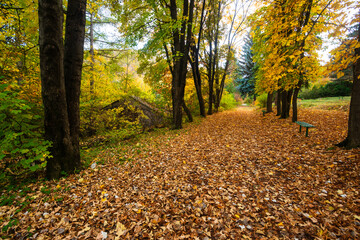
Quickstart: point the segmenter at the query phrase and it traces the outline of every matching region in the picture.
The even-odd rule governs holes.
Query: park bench
[[[266,110],[262,110],[263,115],[264,117],[267,112]]]
[[[296,123],[300,126],[299,131],[300,133],[302,128],[302,127],[306,127],[306,137],[308,137],[308,128],[312,128],[315,127],[315,126],[305,122],[295,121],[295,123]]]

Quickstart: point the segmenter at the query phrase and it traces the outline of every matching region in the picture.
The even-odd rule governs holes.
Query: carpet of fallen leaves
[[[162,135],[144,137],[136,143],[120,149],[110,148],[99,155],[94,161],[103,160],[103,164],[94,164],[88,169],[62,180],[31,184],[27,197],[32,202],[18,213],[19,206],[4,206],[0,208],[0,218],[4,220],[2,226],[8,224],[10,217],[18,219],[19,223],[5,232],[14,239],[227,239],[360,239],[360,200],[359,196],[360,170],[360,149],[346,150],[332,146],[346,136],[347,122],[347,113],[339,111],[311,110],[301,109],[298,119],[317,126],[311,129],[307,138],[290,119],[280,119],[272,113],[263,117],[259,111],[246,107],[209,116],[199,124],[190,124],[183,130]],[[120,151],[123,157],[134,159],[123,164],[119,164]],[[45,185],[49,191],[43,191]]]

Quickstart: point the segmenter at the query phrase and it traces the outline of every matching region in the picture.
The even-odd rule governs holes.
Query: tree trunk
[[[348,131],[346,139],[337,145],[343,147],[351,148],[355,148],[360,147],[360,78],[359,80],[360,74],[360,59],[357,59],[353,66],[353,84],[351,96],[349,116],[348,125]],[[360,48],[355,48],[355,56],[360,56]],[[358,42],[360,42],[360,25],[359,23],[358,32]]]
[[[39,29],[40,63],[42,92],[42,96],[44,107],[44,116],[45,138],[53,143],[50,149],[52,157],[47,159],[47,165],[46,174],[47,178],[51,179],[60,177],[62,171],[70,173],[80,164],[79,145],[79,100],[82,60],[82,51],[84,32],[80,27],[84,27],[84,19],[81,23],[79,19],[83,16],[81,12],[85,12],[86,2],[70,0],[68,6],[67,28],[65,54],[64,59],[63,32],[63,12],[61,0],[39,0]],[[65,83],[65,73],[66,75],[67,83]]]
[[[279,118],[285,119],[289,117],[288,106],[289,105],[288,100],[288,91],[283,90],[281,93],[281,106],[282,104],[281,117]]]
[[[273,93],[268,93],[267,98],[267,113],[273,112],[272,111],[272,103]]]
[[[199,31],[197,41],[197,45],[192,48],[193,50],[192,52],[193,60],[191,63],[193,74],[194,82],[198,99],[199,104],[200,114],[202,117],[206,117],[205,108],[205,104],[204,99],[202,93],[202,81],[200,72],[199,67],[199,55],[200,45],[202,34],[204,18],[205,5],[206,1],[207,0],[203,0],[203,2],[201,14]]]
[[[213,111],[213,88],[214,80],[213,75],[214,73],[212,69],[213,69],[213,65],[214,63],[212,61],[213,56],[212,55],[212,42],[210,42],[209,45],[210,50],[209,51],[209,58],[208,75],[209,92],[208,99],[208,110],[207,114],[210,115],[212,115]]]
[[[72,159],[72,142],[70,136],[70,129],[68,119],[66,96],[63,67],[64,52],[63,41],[63,21],[62,2],[58,0],[39,0],[39,34],[41,81],[42,89],[42,96],[44,107],[44,116],[45,138],[53,143],[50,151],[53,158],[48,158],[47,163],[46,175],[50,179],[59,177],[63,167],[63,163],[67,163],[69,158]]]
[[[277,112],[276,116],[280,116],[281,114],[281,108],[282,110],[281,105],[281,90],[278,90],[276,94],[276,102]]]
[[[72,172],[80,167],[80,148],[79,144],[80,126],[80,93],[82,70],[84,51],[85,26],[86,24],[86,0],[70,0],[68,4],[66,20],[66,26],[64,56],[64,75],[68,116],[70,128],[70,135],[72,140],[73,150],[73,158],[68,160],[68,166],[62,170],[66,172]]]
[[[183,108],[188,118],[189,122],[193,122],[193,118],[191,112],[187,106],[186,107],[185,100],[182,105]]]
[[[293,93],[293,90],[292,89],[288,91],[287,94],[287,117],[291,116],[290,115],[291,102]]]
[[[183,17],[189,20],[187,21],[183,21],[180,32],[178,28],[174,28],[172,35],[173,39],[173,47],[176,55],[181,53],[181,56],[175,58],[174,60],[172,76],[172,91],[173,113],[173,124],[175,129],[182,129],[182,107],[184,100],[184,94],[186,82],[187,68],[187,60],[189,52],[190,45],[192,33],[193,10],[194,8],[194,0],[190,0],[190,5],[188,0],[183,1]],[[170,11],[172,20],[177,21],[178,19],[178,10],[176,0],[170,0]]]
[[[298,120],[298,113],[297,102],[298,94],[300,90],[301,86],[297,86],[299,87],[296,87],[293,94],[292,107],[293,110],[292,115],[292,122],[294,122]]]

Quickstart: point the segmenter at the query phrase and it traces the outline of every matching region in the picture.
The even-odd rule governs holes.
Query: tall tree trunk
[[[68,4],[66,20],[66,26],[64,56],[64,75],[66,95],[67,107],[70,129],[70,133],[73,149],[73,159],[69,160],[68,167],[62,170],[67,172],[71,172],[80,167],[80,149],[79,145],[80,125],[80,93],[82,70],[84,51],[85,26],[86,24],[86,0],[70,0]]]
[[[281,114],[281,108],[282,110],[281,105],[281,90],[278,90],[276,94],[276,102],[277,112],[276,116],[280,116]]]
[[[183,22],[180,30],[177,28],[174,29],[172,34],[173,38],[173,46],[176,55],[181,53],[181,56],[174,58],[172,81],[172,91],[173,113],[173,120],[174,128],[178,129],[182,128],[182,108],[184,100],[184,94],[186,82],[187,66],[187,60],[189,52],[190,45],[192,33],[193,10],[194,8],[194,0],[190,0],[190,3],[186,0],[183,3],[183,16],[189,20]],[[177,21],[178,19],[178,10],[176,0],[170,0],[170,11],[172,20]]]
[[[297,102],[298,94],[300,90],[300,87],[296,87],[293,94],[292,107],[292,122],[294,122],[298,120],[298,113]]]
[[[206,0],[203,0],[203,2],[201,14],[199,31],[197,41],[197,45],[192,47],[192,54],[193,58],[191,62],[191,65],[193,73],[194,83],[196,91],[199,104],[200,114],[202,117],[206,117],[205,108],[205,104],[204,99],[202,93],[202,81],[200,72],[199,67],[199,55],[200,45],[202,34],[203,27],[204,17],[205,6]]]
[[[68,6],[67,28],[65,54],[64,59],[63,32],[63,12],[61,0],[39,0],[39,29],[40,61],[42,96],[44,107],[44,117],[45,135],[46,139],[52,141],[52,146],[50,150],[52,157],[48,159],[46,172],[46,176],[50,179],[60,177],[62,171],[70,173],[80,164],[79,145],[79,100],[82,60],[82,51],[84,34],[84,30],[81,30],[85,20],[79,21],[85,11],[86,2],[75,0],[70,0]]]
[[[291,116],[290,115],[291,103],[293,93],[293,89],[292,89],[288,91],[287,96],[287,117]]]
[[[345,140],[338,144],[338,146],[343,146],[349,148],[355,148],[360,147],[360,78],[360,60],[359,57],[355,63],[354,62],[353,69],[353,84],[351,96],[349,116],[348,125],[348,129],[347,136]],[[355,48],[355,56],[360,56],[360,48]],[[360,23],[358,29],[358,42],[360,42]]]
[[[288,91],[284,90],[281,93],[281,106],[282,104],[281,117],[279,118],[285,119],[289,117],[288,106],[289,105],[288,100]]]
[[[218,6],[216,13],[216,24],[215,29],[213,33],[214,39],[211,39],[210,44],[210,63],[211,63],[209,68],[211,72],[211,79],[209,85],[209,104],[208,115],[211,115],[213,112],[213,104],[215,108],[216,108],[216,93],[217,87],[216,80],[218,83],[218,63],[219,55],[218,57],[219,48],[218,50],[219,44],[219,39],[220,23],[220,19],[221,1],[220,3],[219,1]],[[214,49],[212,52],[212,41],[214,41]],[[215,84],[215,95],[214,92],[214,82]],[[217,112],[217,109],[214,111]]]
[[[210,115],[212,115],[213,111],[213,92],[214,86],[213,88],[214,83],[214,79],[213,77],[214,71],[211,69],[213,69],[213,65],[214,63],[212,62],[213,58],[212,53],[212,42],[210,42],[209,45],[209,58],[208,75],[209,92],[208,99],[208,110],[207,114]]]
[[[267,96],[267,106],[266,104],[267,108],[267,113],[273,112],[272,111],[272,105],[273,93],[271,93],[269,92]]]
[[[59,178],[64,164],[68,162],[68,159],[72,159],[72,141],[70,137],[70,129],[68,119],[66,96],[65,87],[63,65],[64,54],[63,39],[63,22],[62,1],[56,0],[39,0],[39,34],[41,81],[42,89],[42,96],[44,108],[44,117],[45,135],[46,139],[52,142],[52,146],[50,150],[52,158],[48,158],[46,174],[48,178]]]

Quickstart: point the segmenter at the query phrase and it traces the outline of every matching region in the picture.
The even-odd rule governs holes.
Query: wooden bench
[[[306,127],[306,137],[308,137],[308,128],[312,128],[315,127],[315,126],[305,122],[295,121],[295,123],[296,123],[300,126],[299,131],[300,133],[302,128],[302,127]]]
[[[263,115],[264,117],[267,112],[266,110],[262,110]]]

